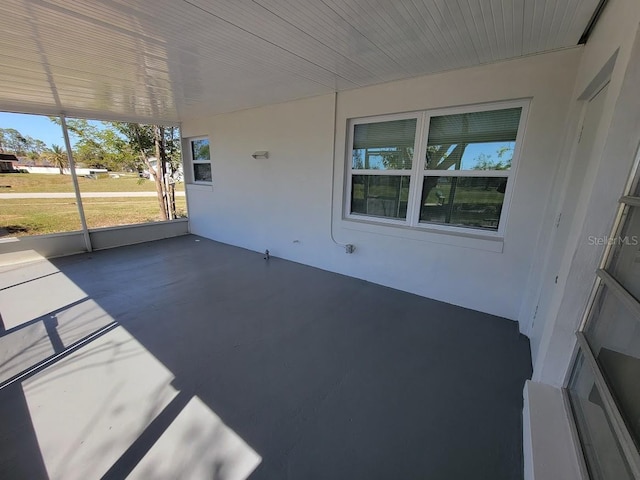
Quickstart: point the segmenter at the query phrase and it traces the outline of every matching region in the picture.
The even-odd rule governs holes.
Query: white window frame
[[[526,99],[495,102],[478,105],[451,107],[396,114],[382,115],[350,119],[345,166],[346,170],[345,196],[343,216],[344,220],[410,228],[417,230],[457,234],[471,234],[492,237],[503,237],[506,228],[506,224],[522,147],[522,139],[524,135],[530,100]],[[428,139],[429,124],[432,117],[467,113],[472,113],[506,109],[521,108],[521,112],[510,170],[430,170],[424,169]],[[475,177],[507,177],[507,184],[497,230],[452,225],[419,221],[423,181],[426,176]],[[365,124],[407,119],[416,118],[416,132],[411,170],[353,169],[352,158],[355,126]],[[387,218],[355,213],[351,213],[352,175],[409,176],[410,180],[406,219]]]
[[[187,138],[189,150],[189,157],[191,161],[191,183],[195,185],[202,185],[213,186],[213,172],[211,156],[211,142],[208,136],[200,136],[198,137],[191,137]],[[193,141],[207,140],[209,144],[209,160],[198,160],[194,159],[193,150]],[[194,166],[198,164],[209,164],[210,166],[212,180],[208,182],[206,181],[200,181],[196,180],[195,171]]]

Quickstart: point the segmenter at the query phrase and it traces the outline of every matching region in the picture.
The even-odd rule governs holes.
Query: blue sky
[[[64,148],[64,140],[61,127],[53,123],[47,116],[20,114],[0,112],[0,128],[12,128],[17,130],[23,135],[27,135],[43,141],[50,147],[54,144],[58,145]],[[70,138],[72,145],[76,142],[72,135]]]

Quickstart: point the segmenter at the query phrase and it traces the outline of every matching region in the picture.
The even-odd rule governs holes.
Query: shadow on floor
[[[191,236],[51,260],[56,267],[114,319],[173,375],[177,395],[160,407],[154,420],[108,470],[105,478],[122,478],[131,473],[192,398],[197,397],[262,458],[250,479],[371,479],[406,478],[453,479],[458,478],[515,479],[523,477],[521,416],[523,384],[531,373],[528,339],[518,334],[517,323],[275,258],[265,261],[262,255]],[[42,458],[27,426],[29,411],[20,406],[19,384],[0,391],[0,422],[21,439],[12,446],[3,432],[0,477],[15,469],[28,468],[31,479],[47,478],[42,462],[27,462],[27,458]],[[219,464],[209,477],[227,478]]]
[[[47,471],[41,453],[31,420],[30,412],[20,385],[14,384],[0,391],[0,478],[13,479],[48,479]]]

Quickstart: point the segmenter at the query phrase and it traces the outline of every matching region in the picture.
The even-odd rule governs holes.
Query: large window
[[[448,109],[352,120],[350,124],[350,167],[348,171],[348,200],[345,214],[348,219],[374,221],[420,228],[431,228],[447,230],[476,229],[491,234],[502,234],[519,146],[526,102],[507,102],[480,107]]]
[[[212,176],[209,139],[207,138],[190,139],[190,149],[193,172],[193,179],[194,183],[212,184]]]

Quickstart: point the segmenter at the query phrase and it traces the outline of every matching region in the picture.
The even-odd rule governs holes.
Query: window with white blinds
[[[447,230],[476,229],[490,235],[499,235],[503,232],[520,142],[520,138],[528,102],[519,101],[464,108],[443,109],[352,120],[350,124],[350,164],[348,169],[346,218],[421,228],[431,228]]]

